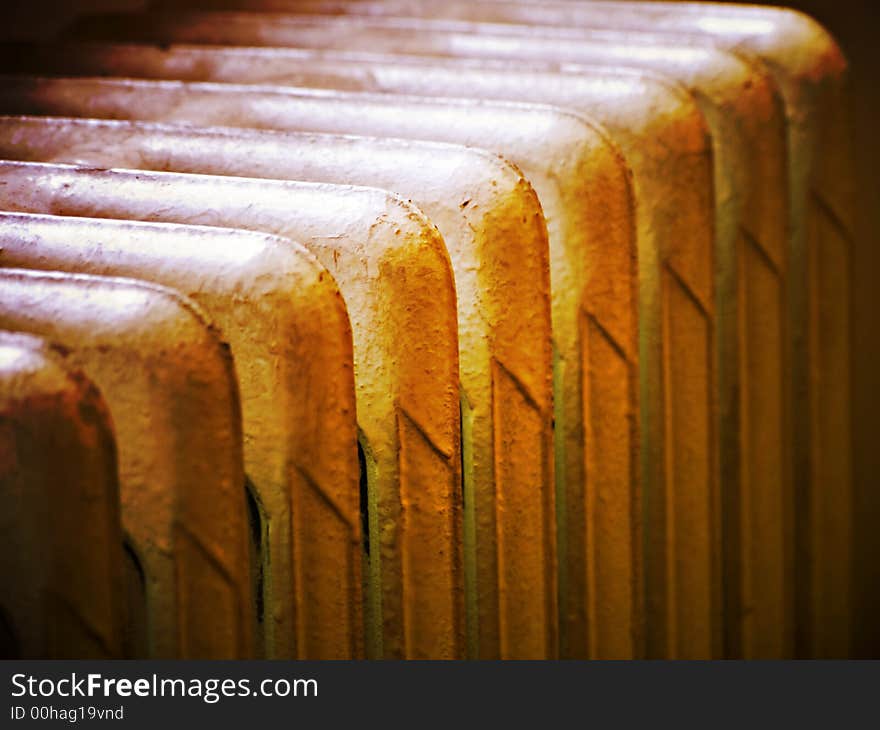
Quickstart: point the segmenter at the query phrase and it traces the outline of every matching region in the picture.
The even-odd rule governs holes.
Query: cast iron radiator
[[[482,0],[191,0],[155,3],[144,13],[82,16],[53,42],[0,45],[0,363],[0,642],[4,656],[72,658],[766,658],[851,656],[853,644],[850,297],[854,183],[845,60],[831,37],[812,20],[786,9],[697,3]]]

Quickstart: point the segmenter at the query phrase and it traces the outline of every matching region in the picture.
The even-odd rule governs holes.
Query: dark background
[[[880,476],[880,442],[876,435],[874,416],[880,416],[880,331],[875,320],[878,310],[878,282],[880,278],[880,252],[877,232],[880,228],[880,141],[877,134],[880,123],[880,93],[878,89],[880,66],[880,4],[875,0],[792,0],[786,4],[811,14],[835,35],[850,60],[853,80],[859,189],[859,213],[854,278],[855,325],[854,330],[854,453],[856,504],[855,538],[858,561],[856,567],[858,656],[880,658]],[[146,0],[30,0],[0,3],[0,38],[50,38],[77,12],[111,9],[136,9],[147,5]]]

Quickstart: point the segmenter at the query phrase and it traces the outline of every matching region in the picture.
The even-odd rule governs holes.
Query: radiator
[[[117,509],[117,573],[83,569],[82,581],[124,580],[126,605],[101,608],[104,652],[112,656],[322,658],[765,658],[851,655],[849,292],[853,176],[845,104],[845,61],[822,29],[789,11],[698,4],[510,1],[431,3],[415,0],[187,1],[200,9],[82,18],[55,43],[0,47],[7,74],[0,84],[0,228],[1,287],[11,293],[0,327],[39,336],[31,351],[75,351],[84,331],[48,324],[70,308],[51,300],[104,301],[95,289],[130,286],[141,314],[129,327],[165,317],[171,290],[228,358],[225,386],[182,362],[170,334],[142,342],[114,329],[121,359],[143,362],[144,384],[114,360],[74,361],[106,400],[119,455],[118,500],[106,489],[107,510]],[[1,607],[12,653],[68,656],[78,650],[24,630],[34,619],[17,603]],[[51,304],[39,324],[14,303],[29,296]],[[47,528],[15,529],[9,539],[46,541]],[[5,584],[38,591],[13,571]],[[196,406],[210,392],[215,415]],[[151,368],[182,379],[167,384]]]

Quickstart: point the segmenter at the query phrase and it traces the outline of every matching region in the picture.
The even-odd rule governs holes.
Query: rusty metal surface
[[[106,399],[117,433],[122,527],[143,571],[145,607],[146,626],[133,627],[146,633],[137,641],[151,657],[243,658],[253,655],[252,626],[243,479],[240,415],[232,361],[228,352],[195,305],[170,290],[129,280],[4,269],[0,274],[0,328],[40,335],[67,349],[69,365],[87,371]]]
[[[182,147],[167,130],[162,154],[144,153],[148,145],[136,146],[137,136],[123,126],[116,133],[130,139],[131,156],[122,162],[147,168],[152,158],[165,167],[210,172],[366,182],[395,186],[427,207],[449,246],[459,294],[459,325],[462,353],[461,374],[467,428],[465,432],[465,481],[479,553],[476,563],[486,622],[498,622],[496,549],[504,548],[505,569],[521,576],[505,584],[503,612],[510,624],[500,649],[497,624],[485,628],[482,645],[490,656],[499,651],[515,656],[548,656],[555,652],[555,571],[550,416],[551,411],[546,229],[536,197],[521,175],[499,158],[453,146],[343,139],[326,136],[292,135],[288,138],[251,132],[199,133],[200,144]],[[59,128],[31,147],[32,154],[64,154],[70,159],[108,154],[104,144],[80,145],[76,153],[48,144]],[[213,105],[194,103],[190,109],[200,108],[228,116],[233,108],[218,97]],[[527,448],[491,425],[500,418],[511,423],[505,430],[533,440]],[[497,511],[491,495],[503,489],[509,503]],[[169,99],[152,93],[150,108],[155,114]],[[495,543],[495,519],[506,530],[506,544]],[[69,121],[67,127],[87,137],[87,124]],[[154,131],[153,145],[163,138],[160,130]],[[251,105],[241,104],[237,110],[245,114]],[[104,125],[102,134],[109,134],[113,125]],[[521,518],[527,503],[529,521]],[[207,153],[212,145],[223,154]]]
[[[113,659],[125,656],[122,540],[115,436],[107,405],[98,389],[80,369],[71,366],[63,349],[36,337],[0,331],[0,497],[4,506],[0,510],[0,575],[4,589],[0,601],[0,654],[4,658]]]
[[[268,657],[355,658],[363,655],[360,580],[361,545],[356,465],[351,463],[356,424],[350,414],[353,387],[350,336],[336,286],[310,253],[287,239],[224,229],[7,213],[0,213],[0,266],[139,278],[172,288],[198,302],[230,346],[239,380],[243,418],[245,472],[253,508],[251,530],[257,530],[255,578],[262,615],[257,617],[257,637]],[[319,451],[339,457],[329,493],[321,492],[313,473],[320,460]],[[35,196],[17,196],[15,207],[26,210],[50,209]],[[278,527],[292,523],[292,533]]]
[[[357,413],[365,447],[373,461],[368,470],[372,525],[374,582],[371,600],[377,605],[369,618],[379,623],[368,637],[370,655],[389,656],[453,656],[462,653],[461,568],[458,553],[458,408],[454,289],[442,240],[415,208],[384,191],[349,187],[154,173],[80,171],[64,167],[5,164],[2,173],[16,193],[3,200],[4,206],[69,214],[228,225],[277,234],[303,241],[329,265],[342,287],[354,323]],[[324,417],[340,432],[339,440],[320,432],[302,453],[312,473],[328,480],[337,509],[347,508],[346,541],[357,513],[357,454],[351,420],[355,412],[347,382],[337,383]],[[338,336],[342,320],[326,315],[345,311],[337,306],[307,327],[316,327],[328,343],[337,342],[332,356],[345,367],[351,356]],[[306,382],[313,388],[330,365],[303,353]],[[312,567],[305,565],[297,598],[308,606],[316,586],[305,580]],[[395,521],[409,505],[420,513],[407,524],[405,534],[398,535]],[[448,454],[444,463],[422,445],[425,439],[440,439]],[[402,566],[427,560],[426,551],[432,560],[416,576],[401,576]],[[98,148],[80,145],[76,156],[100,160]],[[405,601],[408,611],[420,613],[408,622],[394,608]],[[104,152],[118,162],[127,152],[120,146]],[[431,353],[433,369],[411,354]],[[345,597],[346,610],[357,612],[351,593]],[[80,130],[80,141],[90,139],[86,130]],[[46,144],[47,157],[58,150]],[[31,142],[40,140],[35,125]],[[389,614],[383,624],[382,603]]]
[[[794,10],[703,3],[575,2],[533,4],[513,1],[431,3],[409,0],[347,3],[318,0],[294,4],[283,0],[259,0],[247,8],[384,15],[420,15],[501,23],[502,31],[515,30],[511,23],[538,26],[565,26],[569,31],[587,27],[618,31],[652,31],[680,45],[717,46],[764,65],[778,83],[786,104],[789,149],[791,257],[789,304],[792,317],[789,332],[794,377],[795,483],[799,499],[798,539],[799,569],[798,653],[809,656],[847,656],[851,647],[852,559],[850,540],[852,516],[851,415],[851,288],[855,214],[854,165],[846,60],[830,35],[812,19]],[[245,3],[195,0],[186,4],[232,8]]]

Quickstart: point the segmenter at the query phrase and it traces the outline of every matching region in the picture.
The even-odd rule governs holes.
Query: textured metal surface
[[[207,172],[363,182],[390,186],[424,204],[448,244],[459,295],[459,329],[461,334],[463,406],[468,425],[465,431],[466,508],[470,509],[478,552],[474,564],[487,627],[481,633],[481,643],[488,655],[545,656],[555,653],[555,547],[552,478],[549,307],[546,227],[534,192],[518,171],[495,156],[454,146],[344,139],[325,136],[292,135],[288,138],[252,132],[202,133],[199,146],[189,145],[181,155],[179,141],[166,133],[163,151],[144,152],[150,145],[135,147],[137,136],[121,127],[118,133],[129,139],[133,153],[124,163],[148,168],[150,158],[163,167]],[[224,90],[205,88],[207,95],[199,96],[196,87],[188,105],[179,103],[189,89],[155,85],[143,110],[158,117],[163,109],[176,109],[179,116],[204,112],[214,119],[240,122],[265,106],[251,104],[245,89],[237,105]],[[318,101],[315,112],[309,104],[289,105],[281,94],[277,125],[291,119],[314,125],[335,115],[335,109]],[[82,158],[86,151],[49,145],[60,129],[30,147],[31,154],[45,155],[50,148],[70,159]],[[87,158],[110,154],[94,135]],[[497,559],[511,576],[499,594]],[[500,419],[510,422],[505,431],[529,440],[521,444],[492,424]],[[504,647],[499,646],[498,610],[505,616]],[[149,87],[130,83],[126,92],[143,94]],[[68,121],[69,128],[86,135],[88,126]],[[392,123],[394,116],[377,104],[375,109]],[[121,101],[107,90],[108,105]],[[162,140],[158,129],[153,135],[153,146]],[[392,645],[387,648],[393,656],[402,649]],[[207,151],[212,143],[222,156]],[[492,497],[501,494],[499,507]]]
[[[126,608],[123,598],[123,559],[115,435],[109,412],[101,393],[82,371],[69,365],[64,350],[36,337],[0,331],[0,522],[0,578],[5,588],[0,600],[0,657],[11,658],[107,659],[124,657]]]
[[[696,3],[575,2],[530,4],[518,2],[434,3],[384,0],[380,3],[337,3],[339,11],[387,14],[421,13],[452,18],[510,23],[657,32],[680,46],[716,46],[761,63],[774,78],[784,98],[788,124],[791,282],[788,299],[791,318],[787,333],[791,348],[794,385],[793,415],[795,459],[794,480],[799,497],[798,550],[800,555],[798,653],[820,657],[848,656],[851,648],[852,581],[851,366],[851,268],[855,217],[854,162],[846,61],[832,37],[812,19],[793,10]],[[746,621],[741,644],[747,655],[766,645]],[[761,459],[762,431],[752,428],[751,459]],[[762,601],[758,585],[751,591],[744,585],[746,607]],[[335,3],[308,2],[304,4],[320,11]],[[761,481],[753,478],[754,497],[760,498]],[[754,363],[749,384],[753,384],[761,363]],[[278,7],[283,3],[258,3]]]
[[[193,304],[167,289],[123,279],[29,272],[9,268],[0,272],[0,328],[42,335],[68,350],[68,363],[87,372],[106,399],[117,434],[122,525],[143,572],[146,607],[134,607],[144,612],[146,623],[135,638],[150,657],[242,658],[252,655],[252,626],[240,426],[237,389],[230,354]]]
[[[421,14],[459,20],[477,20],[508,24],[581,28],[657,32],[678,45],[717,46],[764,65],[777,82],[785,101],[788,122],[791,280],[788,296],[791,321],[788,331],[794,377],[793,413],[795,461],[794,481],[798,496],[798,653],[815,656],[847,656],[851,647],[852,558],[850,533],[852,520],[851,429],[851,287],[855,216],[854,163],[846,62],[833,39],[813,20],[793,10],[704,3],[640,2],[547,2],[538,4],[513,1],[432,3],[419,0],[386,0],[363,2],[260,0],[246,5],[253,9],[393,15]],[[191,0],[188,5],[234,8],[246,3],[220,0]],[[745,622],[742,643],[746,653],[758,638]]]
[[[383,597],[391,617],[368,634],[368,652],[374,656],[388,656],[447,656],[461,651],[460,624],[461,569],[457,551],[457,452],[454,445],[458,422],[454,290],[441,240],[417,210],[382,190],[201,176],[66,169],[62,167],[5,163],[0,173],[29,191],[3,201],[4,205],[70,214],[229,225],[286,236],[307,243],[333,270],[347,297],[354,327],[359,426],[374,463],[368,471],[372,521],[374,578],[372,622],[382,622]],[[351,419],[355,411],[348,381],[338,382],[325,413],[300,414],[313,441],[301,452],[309,471],[331,493],[338,510],[346,509],[337,538],[348,542],[357,519],[357,456]],[[94,126],[90,132],[71,121],[66,139],[71,145],[66,154],[93,160],[122,159],[127,148],[95,145],[95,132],[110,136],[112,130]],[[336,342],[333,361],[345,365],[352,355],[339,336],[341,307],[331,321],[322,316],[315,324],[327,342]],[[430,428],[430,438],[446,437],[445,446],[455,458],[447,457],[438,476],[436,453],[424,453],[417,428]],[[419,518],[407,524],[411,536],[406,540],[397,535],[397,519],[408,501],[418,499]],[[430,621],[412,626],[404,624],[404,616],[390,611],[405,599]],[[303,353],[301,359],[312,388],[329,365]],[[428,551],[433,562],[410,578],[404,594],[400,565],[425,558]],[[29,139],[49,157],[66,155],[48,141],[61,127],[40,140],[37,123]],[[308,418],[328,417],[330,439],[314,433]],[[304,577],[297,579],[299,601],[307,602],[315,586]],[[433,353],[434,369],[408,353]],[[346,602],[349,612],[357,587],[348,584]],[[411,449],[398,449],[395,444],[409,437]],[[186,135],[172,139],[175,149],[188,149],[179,145]],[[24,156],[28,146],[22,137],[18,151]],[[409,308],[422,314],[422,320],[411,319]],[[133,139],[128,154],[138,150]],[[295,523],[301,532],[312,529]]]
[[[473,35],[465,46],[475,46],[490,33],[489,51],[477,50],[475,56],[494,56],[493,44],[500,44],[500,55],[521,62],[521,58],[546,59],[550,66],[563,64],[570,75],[595,78],[596,71],[579,64],[625,65],[660,73],[688,88],[704,113],[712,132],[715,165],[720,463],[721,488],[727,531],[726,655],[768,658],[790,656],[794,653],[794,505],[791,481],[790,396],[785,386],[792,379],[786,350],[787,234],[787,179],[784,112],[775,82],[765,68],[709,46],[676,43],[674,38],[632,32],[652,29],[646,20],[626,32],[617,32],[606,7],[591,14],[604,17],[608,33],[589,30],[576,13],[557,8],[566,30],[549,26],[545,6],[509,3],[426,3],[397,0],[346,3],[327,0],[286,3],[294,11],[498,21],[505,24],[460,26]],[[506,78],[488,92],[490,70],[416,67],[401,57],[336,59],[326,53],[323,59],[300,58],[286,68],[266,53],[269,78],[279,84],[286,69],[289,83],[437,95],[454,94],[548,102],[588,112],[603,101],[578,94],[576,82],[551,84],[546,76],[531,87],[506,70],[499,73]],[[409,29],[406,50],[413,51],[420,42],[435,50],[434,40],[421,37],[455,26],[424,25]],[[211,73],[212,79],[242,82],[241,73]],[[528,36],[523,54],[516,53],[517,41],[507,33]],[[462,53],[459,35],[449,35],[446,47]],[[247,3],[248,10],[263,6],[282,7],[285,2]],[[371,24],[359,37],[388,28]],[[252,76],[262,73],[260,63],[248,66]],[[557,36],[552,45],[536,39],[543,35]],[[348,43],[333,41],[327,47],[348,48]]]
[[[628,169],[603,129],[572,114],[546,109],[498,107],[494,110],[505,118],[493,121],[491,105],[469,124],[442,125],[425,131],[433,137],[473,144],[490,144],[517,163],[537,191],[548,222],[556,372],[555,422],[556,476],[565,572],[561,579],[563,611],[563,644],[580,647],[567,655],[607,657],[641,656],[643,641],[641,593],[638,454],[637,337],[636,307],[637,297],[634,207]],[[18,49],[19,64],[71,73],[112,73],[135,76],[182,76],[221,80],[298,82],[323,79],[342,85],[344,67],[328,61],[326,74],[294,52],[189,47],[165,49],[128,45],[71,45],[62,47]],[[59,113],[102,114],[101,105],[80,103],[81,93],[65,94],[62,102],[53,91],[39,91],[39,84],[21,109]],[[359,86],[362,77],[378,79],[375,66],[363,65],[363,74],[350,83]],[[589,609],[583,594],[590,582]],[[294,72],[302,60],[302,74]],[[409,68],[420,76],[424,69]],[[588,617],[592,628],[585,636]]]
[[[442,174],[432,160],[430,181],[410,181],[423,156],[446,155],[446,145],[329,137],[327,131],[438,140],[482,147],[517,163],[545,208],[550,248],[555,405],[547,401],[560,435],[555,447],[559,557],[560,641],[562,656],[847,656],[852,649],[849,352],[852,163],[845,106],[845,62],[831,39],[813,22],[786,11],[668,3],[550,2],[543,16],[530,3],[507,0],[471,5],[455,0],[438,9],[420,0],[306,0],[295,9],[379,17],[173,14],[87,21],[76,28],[84,36],[160,39],[161,46],[70,42],[54,48],[3,48],[17,57],[7,67],[57,74],[72,56],[71,73],[273,84],[265,87],[4,78],[9,112],[138,117],[124,107],[148,97],[144,119],[289,130],[181,130],[134,123],[3,118],[10,148],[46,147],[62,161],[352,183],[377,183],[434,206]],[[465,532],[464,567],[472,656],[541,656],[533,626],[556,630],[536,612],[510,611],[542,556],[533,550],[511,570],[508,557],[535,543],[536,501],[513,505],[492,493],[482,506],[474,498],[467,390],[463,388]],[[498,403],[521,394],[525,408],[541,409],[514,372],[509,394],[498,385],[508,373],[488,360],[493,479],[509,488],[523,472],[502,454],[529,448],[518,421],[498,412]],[[412,635],[399,618],[426,615],[404,597],[383,614],[375,579],[366,618],[372,655],[418,655]],[[377,525],[376,486],[377,464],[362,427],[358,438],[370,519]],[[428,502],[398,503],[405,508],[385,515],[396,537]],[[169,34],[200,42],[303,44],[304,48],[167,45]],[[402,482],[416,441],[394,421]],[[435,547],[424,543],[419,561],[401,557],[400,584],[406,587]],[[631,354],[624,346],[627,305],[641,317]],[[481,514],[504,512],[489,540],[478,541]],[[640,589],[647,587],[648,641],[640,637]],[[645,542],[639,545],[638,489],[645,487]],[[485,600],[484,565],[495,572],[495,596]],[[457,511],[455,485],[435,505]],[[452,223],[439,226],[468,239],[450,204]],[[496,564],[479,561],[481,548],[494,543]],[[259,182],[225,180],[225,194]],[[538,541],[554,548],[552,519]],[[441,591],[424,605],[436,607],[455,595]],[[452,184],[461,212],[474,203]],[[602,279],[590,268],[604,244]],[[384,642],[388,620],[404,641]],[[435,447],[423,423],[410,430]],[[643,476],[642,484],[623,475],[627,467]],[[512,519],[520,507],[532,524]],[[464,267],[452,249],[458,280]],[[543,612],[555,620],[551,597]],[[340,264],[335,249],[325,265]]]
[[[251,530],[257,531],[255,576],[259,614],[257,632],[268,657],[351,658],[363,655],[360,589],[361,546],[356,467],[350,463],[346,482],[344,458],[356,438],[350,403],[353,389],[349,335],[336,286],[310,253],[287,239],[225,229],[6,213],[0,213],[0,266],[139,278],[175,289],[199,303],[230,347],[239,380],[243,418],[245,473],[253,501]],[[330,482],[332,493],[320,491],[309,471],[319,460],[318,451],[339,452],[338,472]],[[17,196],[14,207],[26,210],[52,210],[46,195]],[[293,523],[292,533],[277,527]]]
[[[569,288],[560,287],[557,308],[572,322],[572,327],[562,333],[577,342],[580,323],[577,295],[584,285],[583,280],[592,274],[591,311],[601,305],[604,310],[603,324],[629,344],[630,355],[634,357],[634,298],[632,290],[634,273],[632,258],[630,204],[625,174],[615,153],[592,129],[576,118],[545,111],[532,113],[521,109],[483,109],[479,118],[466,108],[453,108],[439,113],[444,116],[427,133],[442,136],[441,130],[447,130],[446,136],[474,143],[487,133],[505,139],[505,147],[519,155],[530,168],[541,189],[553,197],[547,197],[556,226],[553,231],[558,247],[556,252],[557,272],[574,292],[568,296]],[[624,429],[623,455],[619,467],[626,472],[616,482],[625,490],[629,490],[628,477],[632,476],[629,427],[632,403],[630,379],[634,374],[625,365],[610,374],[611,387],[624,392],[619,407],[618,431]],[[624,570],[620,581],[624,582],[621,604],[610,607],[620,609],[625,618],[615,622],[623,625],[624,641],[631,640],[631,624],[625,617],[634,610],[638,611],[638,596],[632,585],[636,580],[631,570]],[[584,272],[583,252],[577,248],[589,244],[596,247],[600,232],[611,230],[616,236],[612,241],[622,238],[621,247],[609,247],[608,253],[596,258],[596,270]],[[298,163],[266,163],[281,157],[268,150],[261,158],[259,174],[273,177],[293,175],[316,175]],[[563,208],[563,201],[589,202],[606,208],[610,215],[601,223],[590,223],[584,219],[585,209],[572,205]],[[616,535],[621,542],[620,552],[626,555],[633,549],[628,504],[619,520],[620,526]],[[622,280],[617,298],[600,305],[602,295],[609,291],[600,278],[599,271],[606,272],[609,278]],[[394,132],[398,127],[393,116],[380,106],[374,106],[375,125],[389,124]],[[383,173],[382,185],[394,185],[396,171],[393,158],[384,163],[391,168]],[[582,455],[582,427],[577,418],[572,427],[572,431],[580,441],[581,450],[571,456],[576,463]],[[73,100],[81,97],[74,88],[70,106],[62,102],[55,110],[82,111]],[[107,89],[108,106],[89,104],[89,113],[101,113],[114,105]],[[535,123],[540,123],[540,131],[552,133],[553,142],[543,142],[534,129]],[[226,172],[250,174],[248,167],[226,168]],[[391,155],[394,145],[383,144],[384,157]],[[216,156],[207,151],[203,158],[215,165]],[[598,172],[597,179],[592,182],[586,174],[587,169]],[[608,187],[598,199],[596,190],[600,182]],[[575,239],[567,243],[559,237],[566,232]],[[168,160],[164,153],[154,153],[152,159]],[[186,168],[214,172],[202,162],[200,167]],[[504,134],[493,132],[497,124],[503,124]],[[572,345],[558,335],[556,344]],[[350,113],[339,119],[342,124],[352,117]],[[238,150],[238,160],[250,158]],[[575,234],[587,235],[586,244]],[[317,148],[308,153],[314,156],[321,154]],[[433,155],[436,148],[427,148],[426,152]],[[573,167],[577,174],[572,173],[567,166]],[[327,111],[334,111],[318,102]],[[566,263],[574,257],[574,264]],[[415,134],[405,129],[406,134]]]
[[[727,653],[733,656],[789,656],[793,650],[793,552],[790,539],[792,515],[787,381],[790,375],[785,351],[786,218],[777,214],[786,208],[784,122],[771,80],[728,54],[698,49],[681,51],[656,44],[644,48],[623,44],[609,48],[606,43],[580,43],[579,50],[595,63],[606,55],[673,76],[689,87],[714,132],[716,207],[716,265],[722,485],[730,536],[727,555],[729,591]],[[265,82],[442,96],[471,96],[552,103],[604,121],[620,137],[619,126],[635,126],[647,91],[664,100],[675,94],[651,73],[639,74],[590,66],[569,66],[564,74],[538,70],[540,63],[523,64],[521,70],[438,59],[276,49],[87,45],[54,52],[35,61],[41,68],[153,76],[168,76],[238,82]],[[574,615],[562,621],[564,653],[586,643],[578,610],[605,609],[614,614],[602,632],[603,641],[627,640],[633,634],[623,617],[621,602],[595,601],[588,609],[578,575],[590,580],[579,556],[577,527],[567,524],[563,533],[571,548],[565,564],[562,601]],[[565,251],[555,222],[573,214],[554,205],[560,196],[543,183],[542,169],[551,158],[538,144],[527,144],[541,164],[509,145],[502,150],[517,162],[535,186],[550,221],[551,251]],[[573,360],[562,347],[571,317],[560,301],[567,282],[565,258],[553,268],[555,337],[563,362]],[[593,172],[596,192],[584,201],[607,210],[609,181]],[[578,403],[578,394],[569,387],[557,401],[557,421],[585,433],[581,419],[561,419],[561,403]],[[577,228],[587,240],[612,242],[609,227],[597,232],[582,223]],[[578,514],[577,471],[570,481],[565,513]],[[625,147],[632,158],[649,153],[653,141],[646,135],[637,141],[638,151]],[[620,532],[607,535],[616,553],[627,546]],[[573,446],[565,450],[575,464],[584,451]],[[607,314],[596,321],[610,333]],[[636,184],[646,178],[636,163]],[[610,554],[593,544],[590,554]],[[602,454],[613,461],[615,455],[606,448]],[[621,576],[619,558],[612,573]],[[603,649],[594,647],[590,654],[604,655]],[[595,379],[597,388],[611,379]],[[615,626],[625,633],[613,638]]]
[[[711,259],[713,219],[710,183],[701,190],[687,185],[693,210],[703,206],[702,221],[679,215],[677,221],[692,239],[696,230],[706,237],[692,243],[700,253],[693,257],[693,250],[681,256],[678,268],[706,278],[705,283],[673,278],[670,283],[683,283],[691,292],[671,307],[696,303],[699,312],[685,329],[697,338],[684,342],[685,330],[662,329],[661,298],[650,293],[651,283],[642,286],[642,312],[654,308],[658,313],[656,327],[644,319],[643,342],[678,339],[679,353],[702,351],[702,361],[691,357],[665,360],[673,379],[664,381],[662,350],[654,353],[658,367],[653,376],[682,395],[665,404],[662,387],[642,389],[644,479],[647,486],[647,604],[649,615],[648,652],[656,656],[720,656],[722,642],[720,544],[717,484],[717,416],[714,399],[714,302]],[[122,19],[106,32],[173,41],[227,42],[237,44],[299,44],[314,47],[378,48],[431,55],[498,55],[512,59],[557,60],[556,44],[534,39],[525,54],[517,37],[512,47],[499,49],[489,35],[443,34],[427,24],[420,33],[417,20],[402,25],[355,18],[322,20],[276,16],[267,21],[256,15],[217,15],[193,13],[171,22],[157,15],[140,18],[136,27]],[[636,195],[646,211],[659,220],[655,207],[678,205],[687,194],[668,185],[657,199],[643,200],[638,187]],[[642,137],[633,153],[656,164],[661,156],[667,161],[667,146],[645,145]],[[692,445],[688,446],[673,430],[688,423]],[[692,147],[694,137],[678,136],[672,146]],[[690,414],[681,421],[663,416],[664,410]],[[691,148],[680,159],[696,168],[693,152]],[[681,367],[700,370],[676,379]],[[638,105],[639,124],[646,118],[645,105]],[[642,374],[647,373],[646,352],[642,349]],[[708,152],[702,161],[711,172]],[[671,438],[665,438],[664,428],[673,429]],[[694,439],[694,428],[700,428],[700,439]],[[692,375],[705,380],[703,388]],[[683,388],[694,390],[686,396]]]

